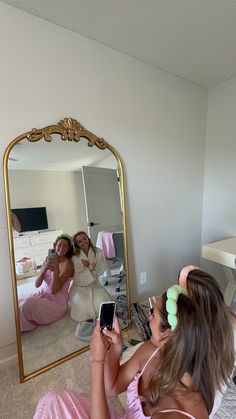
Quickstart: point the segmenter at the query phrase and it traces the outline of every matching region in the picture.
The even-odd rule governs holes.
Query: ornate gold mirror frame
[[[120,201],[123,224],[124,250],[124,260],[127,303],[128,317],[127,326],[121,330],[125,332],[131,328],[130,315],[130,300],[127,243],[124,186],[124,174],[121,160],[114,148],[103,139],[86,130],[81,124],[74,119],[70,118],[65,118],[55,125],[50,125],[40,129],[35,128],[18,136],[10,143],[5,152],[4,157],[4,174],[5,194],[7,215],[8,235],[9,239],[10,259],[14,304],[14,308],[16,327],[16,333],[18,357],[20,378],[20,382],[24,382],[83,353],[89,349],[89,346],[86,346],[50,363],[27,374],[25,373],[24,362],[24,355],[22,349],[22,338],[20,329],[20,325],[18,303],[17,278],[15,265],[14,244],[12,228],[11,211],[11,201],[9,181],[9,156],[14,146],[21,141],[24,140],[34,143],[41,141],[52,142],[55,134],[64,142],[73,142],[78,143],[87,140],[87,146],[91,148],[94,147],[103,150],[108,150],[112,153],[116,160],[118,169],[120,186]],[[78,153],[79,155],[79,146]]]

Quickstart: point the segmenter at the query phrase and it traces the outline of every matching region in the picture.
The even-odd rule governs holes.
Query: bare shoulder
[[[173,412],[158,412],[154,413],[151,415],[151,419],[185,419],[189,417],[189,416],[184,415],[184,413],[177,412],[171,411]],[[196,415],[192,415],[192,418],[195,419],[209,419],[209,416],[204,414]]]
[[[157,348],[152,344],[150,340],[146,341],[141,345],[139,347],[134,353],[131,358],[130,360],[133,362],[138,363],[139,367],[140,371],[141,370],[149,358]]]
[[[195,419],[209,419],[209,417],[206,410],[205,405],[200,402],[198,403],[200,404],[195,404],[190,407],[185,406],[180,408],[181,407],[173,407],[172,409],[165,407],[167,408],[162,408],[157,410],[152,413],[151,418],[154,419],[183,419],[189,417]]]
[[[64,266],[66,267],[70,267],[74,266],[73,263],[72,259],[66,259],[63,263]]]
[[[74,269],[74,265],[72,260],[71,259],[67,259],[60,265],[60,269],[61,273],[66,273],[71,276],[73,275]]]
[[[178,412],[155,412],[151,417],[151,419],[182,419],[186,418],[186,416]]]
[[[126,358],[120,367],[118,375],[115,381],[115,383],[112,389],[112,393],[109,395],[116,395],[126,390],[128,386],[138,372],[140,372],[147,361],[156,348],[150,341],[146,341],[126,360]]]
[[[73,266],[73,264],[72,257],[71,259],[67,259],[67,264],[68,262],[69,266]]]
[[[72,259],[68,259],[67,262],[67,266],[71,273],[71,275],[73,275],[74,269],[74,265]]]
[[[149,353],[150,355],[158,348],[149,340],[145,341],[144,341],[142,345],[137,349],[137,352],[139,352],[139,355],[144,355],[144,357],[148,355]]]

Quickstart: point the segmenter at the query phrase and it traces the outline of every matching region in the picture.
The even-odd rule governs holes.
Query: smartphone
[[[55,249],[49,249],[48,252],[48,259],[50,260],[54,259],[55,253]]]
[[[113,323],[116,307],[116,303],[113,301],[108,301],[100,304],[99,314],[98,318],[100,321],[100,329],[101,333],[102,331],[105,327],[109,330],[111,331],[113,327]]]

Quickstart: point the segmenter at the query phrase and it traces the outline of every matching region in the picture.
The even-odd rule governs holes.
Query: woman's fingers
[[[81,261],[84,267],[88,267],[89,265],[89,261],[84,259],[81,260]]]
[[[110,343],[112,343],[116,344],[120,339],[120,335],[113,331],[110,331],[106,329],[104,329],[103,332],[104,335],[108,338]]]
[[[99,327],[101,322],[97,321],[96,324],[91,341],[90,342],[90,347],[92,358],[101,360],[105,359],[106,354],[110,346],[110,339],[106,336],[101,333]]]
[[[117,316],[115,316],[113,322],[113,328],[116,333],[120,333],[120,328]]]
[[[100,333],[100,319],[97,319],[95,325],[95,329],[94,330],[98,332],[99,331]]]

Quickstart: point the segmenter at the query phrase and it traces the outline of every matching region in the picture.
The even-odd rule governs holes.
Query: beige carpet
[[[90,352],[86,352],[70,361],[68,361],[62,365],[55,368],[22,384],[19,382],[18,367],[15,365],[0,369],[1,378],[0,381],[0,419],[32,419],[39,399],[48,391],[52,389],[68,389],[89,395],[90,387]],[[112,407],[121,412],[121,406],[115,398],[111,398],[109,402]]]
[[[51,324],[44,326],[39,326],[33,331],[22,333],[21,340],[22,338],[22,350],[24,366],[24,373],[27,375],[51,363],[83,348],[88,346],[89,343],[82,341],[75,337],[75,331],[77,323],[71,319],[68,313],[63,318]],[[119,323],[122,330],[125,326],[121,318]]]
[[[88,345],[89,343],[78,340],[75,336],[75,331],[77,323],[71,319],[68,312],[64,317],[57,321],[46,326],[38,326],[35,330],[21,334],[22,344],[22,350],[24,362],[24,368],[25,374],[28,374],[51,363]]]
[[[45,326],[38,326],[35,330],[21,334],[22,351],[24,366],[24,374],[27,375],[45,366],[62,358],[67,355],[77,351],[82,348],[88,346],[88,343],[80,340],[75,337],[75,333],[77,322],[71,319],[67,312],[60,320]],[[19,280],[17,284],[18,296],[21,299],[33,294],[38,290],[34,287],[35,277],[30,277],[30,278]],[[116,285],[111,285],[108,290],[112,294],[115,299],[118,295],[115,291]],[[120,311],[124,314],[124,306],[119,302]],[[122,330],[125,326],[125,325],[122,319],[120,319],[120,326]]]

